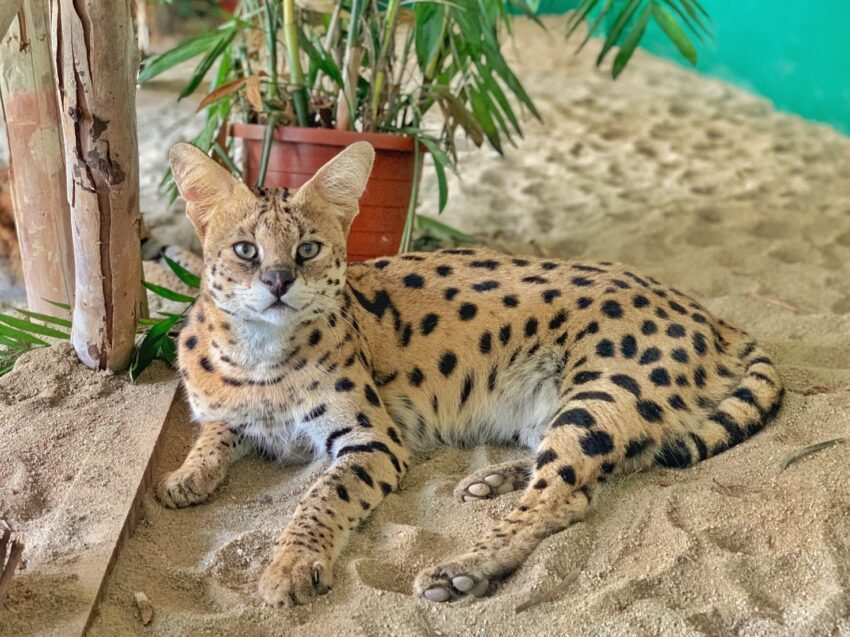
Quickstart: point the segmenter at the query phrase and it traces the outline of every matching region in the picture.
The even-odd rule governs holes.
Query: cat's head
[[[176,184],[187,205],[187,213],[203,246],[204,260],[204,287],[217,305],[229,313],[248,321],[283,324],[317,310],[330,308],[345,283],[347,237],[350,226],[359,209],[358,201],[366,186],[374,158],[373,147],[364,141],[349,146],[319,170],[315,176],[293,194],[280,190],[253,192],[200,150],[190,144],[180,143],[172,147],[169,157]]]

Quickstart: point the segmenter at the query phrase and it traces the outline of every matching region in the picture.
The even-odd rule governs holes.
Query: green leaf
[[[169,267],[181,281],[191,288],[196,289],[200,288],[200,277],[186,269],[186,268],[163,253],[162,255]]]
[[[494,149],[501,154],[503,153],[498,130],[488,109],[487,102],[476,89],[470,90],[470,96],[473,113],[480,124],[489,142]]]
[[[448,187],[444,165],[448,159],[440,148],[431,140],[425,137],[421,137],[419,141],[426,146],[431,153],[438,182],[439,212],[443,211],[447,203],[448,195]]]
[[[216,61],[225,51],[230,45],[235,35],[235,30],[225,31],[213,48],[208,51],[195,70],[188,83],[181,92],[178,97],[178,101],[190,95],[196,90],[203,80],[207,73]]]
[[[70,328],[72,324],[70,320],[55,317],[55,316],[43,314],[19,308],[15,308],[15,311],[25,316],[64,327]]]
[[[192,303],[195,301],[195,297],[185,295],[161,286],[146,281],[142,283],[146,288],[155,294],[169,300],[186,303]]]
[[[652,12],[651,5],[648,4],[643,10],[630,31],[623,41],[613,63],[612,74],[616,79],[624,69],[629,61],[646,30],[650,16]]]
[[[0,314],[0,322],[4,323],[25,332],[32,334],[37,334],[58,339],[67,340],[71,337],[67,332],[63,332],[43,325],[4,314]]]
[[[157,356],[161,350],[161,340],[168,337],[169,332],[177,322],[177,319],[171,318],[162,321],[154,325],[147,333],[138,347],[129,371],[131,381],[135,382],[143,372]]]
[[[614,47],[623,31],[639,7],[643,0],[628,0],[627,4],[621,11],[607,35],[603,46],[596,59],[597,66],[600,65],[610,50]]]
[[[161,357],[173,367],[175,367],[177,362],[177,353],[176,346],[173,340],[170,336],[166,336],[160,340],[160,344],[159,353]]]
[[[143,84],[162,73],[173,68],[185,61],[207,52],[220,41],[220,35],[218,31],[208,31],[194,37],[190,38],[165,52],[147,59],[137,77],[137,83]]]
[[[456,242],[465,244],[480,243],[476,238],[431,217],[423,215],[417,214],[416,219],[417,226],[420,230],[431,232],[448,237]]]
[[[46,299],[42,299],[46,302],[54,306],[67,311],[71,311],[71,306],[68,304],[61,303],[54,301]]]
[[[49,344],[27,332],[18,330],[8,325],[0,324],[0,336],[4,336],[19,342],[35,345],[47,346]]]
[[[695,66],[697,62],[697,53],[694,45],[681,28],[679,24],[668,11],[659,5],[653,4],[652,9],[653,17],[668,37],[674,44],[681,54]]]
[[[420,2],[413,7],[415,22],[415,51],[420,68],[424,71],[432,62],[442,47],[444,34],[443,29],[443,24],[446,8],[440,4]]]

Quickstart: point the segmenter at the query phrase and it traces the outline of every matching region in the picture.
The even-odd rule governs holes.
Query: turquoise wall
[[[703,5],[712,18],[714,38],[698,46],[699,60],[697,69],[704,74],[721,78],[773,101],[778,108],[798,114],[805,118],[829,124],[850,135],[850,0],[702,0]],[[648,30],[643,43],[645,49],[687,65],[656,26]],[[540,7],[542,12],[561,13],[575,5],[575,0],[543,0]]]

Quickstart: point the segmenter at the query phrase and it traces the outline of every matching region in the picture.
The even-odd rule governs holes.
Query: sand
[[[28,353],[17,361],[14,370],[0,379],[0,519],[9,520],[25,544],[24,562],[14,577],[4,610],[0,610],[0,636],[43,634],[62,636],[80,634],[92,608],[111,555],[177,387],[176,374],[157,363],[133,386],[126,376],[91,372],[78,362],[71,346],[67,343]]]
[[[143,504],[146,516],[118,559],[91,635],[366,635],[850,635],[850,442],[807,456],[781,471],[780,462],[789,452],[815,442],[850,436],[850,317],[850,140],[832,130],[777,111],[758,98],[639,51],[617,83],[592,67],[595,44],[577,58],[562,40],[563,20],[556,20],[549,37],[527,22],[517,21],[518,70],[547,124],[529,123],[526,137],[502,159],[488,150],[466,149],[461,156],[462,181],[454,179],[444,220],[512,251],[624,261],[700,298],[714,312],[755,335],[778,364],[789,391],[778,421],[749,441],[690,470],[649,470],[605,485],[588,520],[545,540],[524,566],[489,597],[448,606],[426,603],[410,595],[415,572],[466,547],[516,502],[516,493],[488,502],[460,504],[451,496],[455,482],[483,465],[524,454],[520,449],[446,449],[418,459],[399,493],[391,495],[356,533],[337,565],[334,590],[308,606],[281,610],[266,609],[256,594],[256,581],[270,557],[271,543],[322,466],[279,467],[254,458],[239,462],[209,504],[182,511],[164,510],[148,492]],[[166,429],[162,470],[178,466],[195,434],[184,409]],[[142,591],[155,607],[152,624],[143,628],[133,599]],[[437,185],[428,171],[421,209],[435,213]],[[156,175],[162,167],[163,151],[142,169]]]

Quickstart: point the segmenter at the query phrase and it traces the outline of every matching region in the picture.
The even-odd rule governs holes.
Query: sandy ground
[[[526,138],[503,159],[484,149],[465,151],[444,220],[515,251],[624,261],[700,298],[711,310],[755,335],[778,363],[790,393],[776,423],[743,445],[686,471],[652,470],[607,484],[588,520],[545,540],[524,566],[487,598],[442,607],[412,598],[410,585],[417,570],[463,549],[512,507],[516,494],[488,502],[460,504],[451,495],[454,484],[470,471],[523,452],[509,449],[442,450],[418,461],[400,493],[391,495],[354,537],[337,565],[334,590],[309,606],[285,610],[266,609],[256,595],[256,580],[269,559],[271,543],[322,466],[278,467],[259,460],[242,461],[209,504],[183,511],[163,510],[149,493],[144,502],[146,517],[118,559],[92,635],[523,635],[850,635],[850,442],[804,457],[783,471],[779,463],[787,453],[812,443],[850,435],[850,340],[850,140],[833,131],[778,112],[757,98],[640,52],[617,83],[592,68],[592,49],[576,58],[562,40],[562,21],[548,37],[528,23],[518,22],[516,49],[523,53],[517,67],[547,124],[529,123]],[[163,470],[178,466],[195,434],[184,412],[166,432]],[[155,606],[154,622],[143,628],[132,599],[141,590]],[[423,210],[434,212],[436,184],[430,176],[423,193]],[[142,167],[157,176],[165,150]]]

